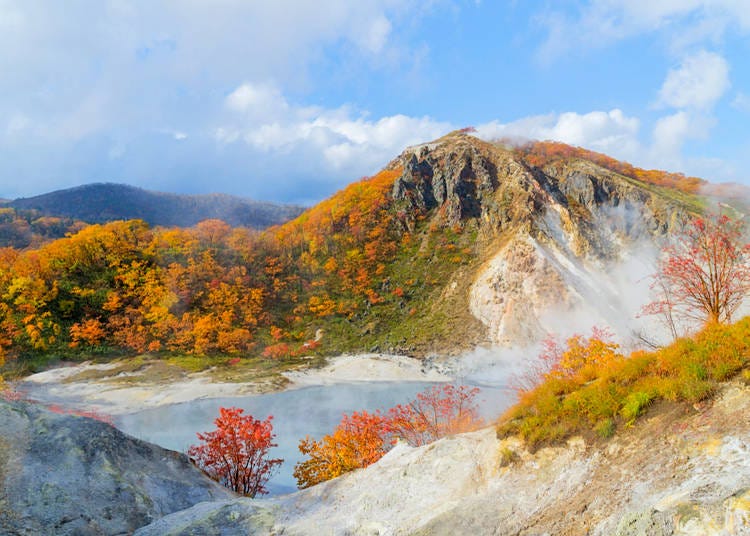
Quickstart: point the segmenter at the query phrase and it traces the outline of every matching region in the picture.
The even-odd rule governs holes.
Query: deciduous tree
[[[477,428],[480,423],[477,404],[475,399],[480,390],[475,387],[447,385],[433,386],[418,394],[414,400],[404,405],[398,405],[388,411],[388,427],[392,434],[414,446],[424,445],[445,436],[469,431]]]
[[[320,441],[307,437],[300,441],[299,451],[310,458],[295,465],[294,474],[300,488],[305,488],[336,477],[352,470],[365,467],[379,460],[387,451],[390,446],[386,440],[388,428],[386,418],[378,412],[372,413],[362,411],[343,416],[342,420],[332,434],[324,436]]]
[[[399,405],[384,413],[355,412],[350,416],[345,414],[333,433],[325,436],[319,441],[307,437],[300,442],[299,450],[309,458],[295,465],[294,474],[300,488],[305,488],[336,477],[346,472],[365,467],[379,460],[393,445],[396,439],[404,440],[413,446],[419,446],[448,435],[476,429],[481,423],[475,398],[480,389],[463,386],[445,385],[432,387],[417,395],[416,399],[404,405]]]
[[[666,247],[652,286],[658,293],[657,299],[645,308],[645,312],[664,315],[670,319],[676,317],[704,323],[718,323],[729,322],[750,290],[750,246],[743,238],[741,221],[732,219],[725,215],[714,215],[694,219],[677,238],[674,244]],[[678,334],[672,321],[671,326],[674,335]]]
[[[188,454],[211,477],[236,492],[251,497],[267,493],[266,484],[283,460],[267,458],[269,449],[278,445],[273,443],[274,435],[270,416],[263,421],[258,420],[249,415],[244,415],[241,408],[221,408],[219,417],[215,421],[216,431],[196,434],[202,443],[189,447]]]

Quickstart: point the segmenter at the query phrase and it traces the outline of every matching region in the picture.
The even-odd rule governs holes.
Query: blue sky
[[[190,193],[223,192],[266,200],[312,204],[359,177],[374,173],[408,145],[433,139],[455,128],[474,125],[482,137],[512,136],[559,140],[606,153],[641,166],[681,171],[716,181],[750,182],[750,0],[594,0],[574,2],[459,0],[273,0],[143,0],[0,0],[0,197],[15,198],[91,182],[121,182],[157,190]]]

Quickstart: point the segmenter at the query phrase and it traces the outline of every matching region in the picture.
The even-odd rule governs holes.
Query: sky
[[[591,0],[587,1],[391,0],[66,0],[0,0],[0,198],[17,198],[93,182],[115,182],[175,193],[229,193],[261,200],[311,204],[385,165],[409,145],[432,140],[454,129],[473,125],[482,138],[515,137],[558,140],[608,154],[643,167],[677,171],[714,181],[750,184],[750,0]]]

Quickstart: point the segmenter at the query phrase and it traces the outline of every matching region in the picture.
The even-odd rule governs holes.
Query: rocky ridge
[[[681,228],[694,206],[688,197],[626,177],[588,161],[573,158],[554,162],[542,167],[532,167],[514,150],[461,134],[453,134],[435,142],[410,148],[390,164],[390,168],[403,168],[403,174],[395,181],[392,196],[406,212],[430,212],[433,224],[441,226],[467,226],[476,229],[480,263],[472,277],[473,283],[465,300],[472,314],[486,326],[486,343],[509,346],[531,344],[550,330],[550,318],[556,316],[577,317],[581,326],[588,327],[603,321],[617,330],[624,311],[643,305],[623,303],[621,273],[612,269],[627,261],[649,256],[663,237]]]
[[[226,499],[235,495],[211,480],[191,464],[186,456],[131,438],[109,425],[94,419],[55,413],[33,404],[22,402],[8,402],[0,400],[0,533],[11,535],[68,535],[72,536],[127,534],[167,514],[187,508],[202,501]]]

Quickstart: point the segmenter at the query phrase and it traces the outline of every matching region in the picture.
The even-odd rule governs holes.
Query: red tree
[[[275,436],[272,431],[271,416],[262,421],[255,419],[250,415],[243,415],[243,410],[239,408],[221,408],[219,417],[214,421],[217,427],[215,431],[197,435],[202,444],[190,446],[188,454],[211,477],[236,492],[251,497],[269,492],[264,486],[283,460],[267,458],[268,450],[278,445],[272,442]]]
[[[674,316],[704,323],[729,322],[750,290],[750,244],[743,242],[742,226],[740,221],[731,219],[725,215],[711,215],[705,218],[698,218],[691,222],[677,238],[676,242],[664,249],[665,255],[660,264],[652,286],[658,293],[658,298],[644,309],[646,313],[663,315],[675,337],[677,333],[674,321]]]
[[[448,384],[441,386],[435,386],[417,394],[417,398],[405,405],[400,404],[389,410],[388,415],[389,430],[394,436],[404,440],[412,446],[424,445],[445,436],[477,429],[481,423],[475,398],[479,391],[476,387],[472,388],[463,385],[457,386]]]

